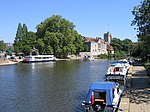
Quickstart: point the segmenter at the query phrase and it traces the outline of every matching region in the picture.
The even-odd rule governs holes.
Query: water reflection
[[[94,61],[87,61],[89,62],[81,61],[62,61],[46,63],[31,63],[27,64],[21,63],[17,65],[8,66],[2,67],[0,67],[0,108],[2,112],[57,112],[61,112],[59,111],[68,112],[79,112],[83,111],[81,104],[85,97],[92,82],[97,80],[99,81],[104,80],[104,76],[106,72],[109,61],[103,60],[96,60]]]

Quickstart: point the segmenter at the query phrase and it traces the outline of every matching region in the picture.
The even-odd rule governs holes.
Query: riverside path
[[[130,99],[129,112],[150,112],[150,77],[147,75],[146,70],[144,67],[145,66],[137,65],[136,65],[134,66],[133,67],[132,77],[131,84]]]

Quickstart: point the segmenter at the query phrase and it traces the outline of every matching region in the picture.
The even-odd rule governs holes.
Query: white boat
[[[105,76],[106,76],[106,80],[109,81],[113,80],[117,81],[121,81],[125,82],[126,80],[126,76],[128,72],[128,68],[126,67],[124,63],[118,62],[114,62],[110,64],[107,70],[107,72]]]
[[[86,112],[96,111],[97,112],[103,111],[106,112],[110,110],[112,110],[109,112],[114,112],[119,106],[119,101],[120,101],[123,89],[123,88],[120,87],[119,83],[111,82],[93,82],[87,94],[87,96],[85,100],[85,101],[82,102],[82,106],[83,105]]]
[[[94,61],[94,57],[92,56],[84,56],[84,60]]]
[[[128,70],[130,67],[129,61],[125,59],[117,61],[120,63],[123,63]]]
[[[39,62],[45,62],[54,61],[57,59],[53,56],[55,55],[32,55],[24,57],[23,61],[22,62],[26,63]]]

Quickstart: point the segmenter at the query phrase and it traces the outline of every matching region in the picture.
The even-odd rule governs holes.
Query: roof
[[[96,38],[85,37],[84,40],[84,42],[97,42],[102,39],[100,37]]]
[[[92,90],[97,89],[111,90],[114,86],[114,82],[94,82],[93,84],[92,82],[91,88]]]

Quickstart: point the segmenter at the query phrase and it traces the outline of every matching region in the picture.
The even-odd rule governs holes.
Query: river
[[[104,60],[96,60],[94,61],[61,61],[42,63],[20,63],[15,65],[1,66],[0,67],[0,112],[83,112],[82,102],[85,98],[87,93],[90,86],[93,81],[104,81],[104,76],[105,74],[110,61]]]

